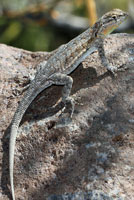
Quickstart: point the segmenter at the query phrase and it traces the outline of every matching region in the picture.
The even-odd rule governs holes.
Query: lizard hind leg
[[[63,85],[64,86],[62,92],[62,101],[65,105],[65,111],[67,112],[62,113],[59,120],[57,124],[57,127],[65,126],[69,124],[71,121],[72,116],[74,111],[74,104],[73,100],[70,96],[71,91],[73,82],[73,80],[70,76],[60,73],[56,73],[51,76],[50,75],[50,80],[51,80],[53,84],[59,85]]]

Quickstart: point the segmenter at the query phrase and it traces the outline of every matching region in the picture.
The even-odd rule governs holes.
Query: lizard
[[[71,110],[69,118],[72,118],[73,113],[74,109],[74,103],[70,95],[71,90],[73,82],[73,80],[69,74],[74,71],[85,58],[97,50],[101,59],[102,64],[106,69],[114,74],[118,71],[125,70],[112,65],[111,65],[106,57],[104,47],[104,42],[105,37],[109,34],[115,29],[127,18],[128,15],[129,14],[119,9],[115,9],[110,11],[105,14],[91,27],[67,43],[59,47],[55,53],[48,59],[47,64],[46,61],[41,61],[38,65],[38,69],[33,80],[31,82],[28,88],[18,106],[16,110],[10,125],[10,130],[9,153],[9,170],[11,190],[12,200],[15,200],[14,184],[13,179],[14,157],[15,146],[17,134],[18,129],[23,116],[29,106],[39,93],[54,84],[59,85],[63,85],[62,94],[62,98],[61,100],[64,104],[65,109],[69,102]]]

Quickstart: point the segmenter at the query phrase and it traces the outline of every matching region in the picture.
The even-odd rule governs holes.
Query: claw
[[[55,128],[67,127],[66,126],[70,125],[70,124],[72,121],[73,120],[69,117],[64,117],[60,118],[57,122],[56,121]]]
[[[72,98],[70,97],[68,97],[64,103],[65,104],[65,108],[63,112],[60,114],[59,119],[56,123],[55,128],[64,127],[69,125],[72,121],[72,117],[74,110],[74,102]]]
[[[113,72],[111,73],[115,75],[116,72],[120,71],[124,71],[129,68],[125,66],[120,66],[119,68],[115,66],[110,65],[108,66],[107,67],[108,71]]]

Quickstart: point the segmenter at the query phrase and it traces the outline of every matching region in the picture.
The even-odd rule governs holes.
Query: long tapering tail
[[[46,84],[42,85],[39,87],[38,88],[36,84],[36,88],[31,86],[26,92],[23,98],[19,104],[17,109],[14,115],[13,119],[11,123],[10,139],[9,146],[9,165],[10,183],[11,187],[12,199],[15,200],[14,187],[13,177],[14,159],[15,146],[17,134],[18,128],[22,118],[25,112],[31,103],[39,93],[43,90],[47,88],[51,85],[53,85],[49,82],[46,82]]]
[[[11,187],[12,199],[15,200],[14,188],[13,175],[14,161],[14,157],[15,145],[17,133],[17,129],[18,130],[16,126],[12,125],[11,129],[11,133],[9,147],[9,166],[10,180]]]

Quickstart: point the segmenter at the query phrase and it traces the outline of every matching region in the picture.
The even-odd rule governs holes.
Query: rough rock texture
[[[101,192],[105,199],[117,199],[134,200],[134,35],[122,34],[115,34],[108,37],[105,41],[105,48],[110,62],[117,66],[127,66],[129,69],[124,72],[118,72],[117,76],[113,77],[101,64],[97,52],[94,53],[82,63],[76,71],[70,75],[74,78],[74,82],[71,95],[76,102],[72,123],[67,127],[55,128],[55,122],[60,114],[62,106],[57,106],[61,96],[61,86],[53,86],[44,91],[36,98],[27,111],[19,128],[19,133],[16,144],[14,174],[15,194],[17,199],[24,200],[31,200],[62,199],[68,195],[68,199],[91,199],[87,196],[93,194],[96,190]],[[35,71],[38,62],[42,59],[48,59],[51,53],[34,52],[34,53],[0,44],[0,135],[1,139],[0,144],[0,172],[1,178],[0,199],[4,200],[11,199],[9,187],[8,160],[9,128],[8,127],[18,103],[21,99],[23,95],[21,91],[28,82],[28,75],[32,75]],[[77,194],[83,195],[83,198]],[[102,198],[93,198],[99,200]],[[75,194],[78,198],[74,198]],[[61,199],[59,195],[62,195]]]

